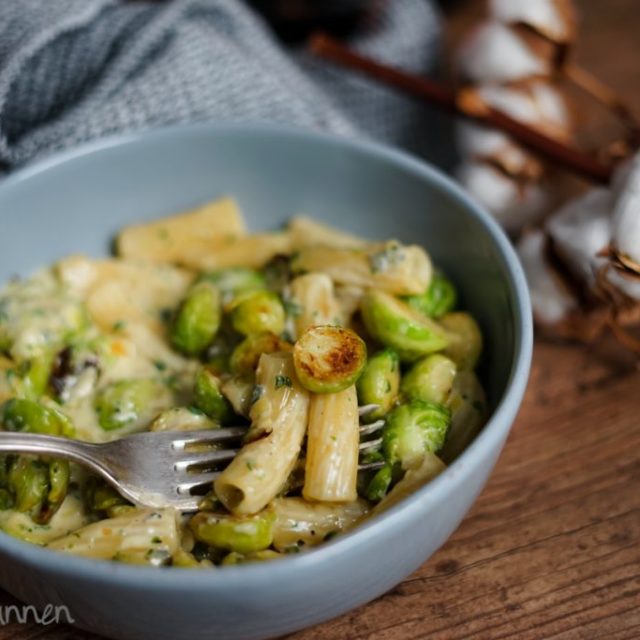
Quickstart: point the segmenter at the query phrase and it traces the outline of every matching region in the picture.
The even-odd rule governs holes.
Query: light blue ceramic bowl
[[[500,452],[520,404],[528,376],[532,345],[531,314],[525,279],[509,242],[495,222],[447,177],[419,161],[388,148],[306,132],[267,127],[223,127],[206,125],[175,128],[106,140],[28,167],[0,183],[0,282],[72,253],[107,254],[111,237],[122,225],[182,210],[224,194],[237,196],[252,229],[271,229],[300,212],[372,238],[394,238],[424,245],[460,287],[463,304],[480,320],[486,339],[483,375],[494,413],[477,440],[446,472],[385,515],[314,551],[271,563],[232,567],[212,571],[160,570],[87,560],[49,552],[0,534],[0,585],[22,600],[35,605],[66,605],[79,626],[109,637],[136,640],[256,639],[276,636],[329,619],[381,595],[421,565],[456,528],[482,488]]]

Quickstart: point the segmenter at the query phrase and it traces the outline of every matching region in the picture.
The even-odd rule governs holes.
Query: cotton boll
[[[539,177],[542,173],[542,164],[532,155],[526,152],[503,133],[475,125],[463,123],[458,125],[456,133],[458,148],[462,156],[474,159],[483,159],[489,158],[509,175],[533,177]]]
[[[640,302],[640,279],[633,275],[611,269],[607,271],[606,278],[615,288],[633,300]]]
[[[548,202],[547,194],[539,184],[532,184],[522,185],[502,173],[494,167],[488,164],[480,162],[467,162],[460,166],[457,172],[457,178],[461,183],[479,202],[485,206],[504,227],[507,231],[515,232],[538,217]]]
[[[458,52],[458,65],[461,71],[468,79],[477,84],[509,82],[539,75],[548,75],[551,70],[549,61],[539,56],[525,40],[505,25],[495,21],[489,21],[480,25],[462,44]]]
[[[521,23],[529,26],[553,41],[563,43],[572,41],[575,36],[575,18],[573,6],[571,0],[490,0],[490,13],[501,22],[514,24]]]
[[[568,314],[578,306],[576,300],[548,264],[545,258],[544,251],[546,239],[544,234],[540,229],[524,234],[517,246],[517,251],[523,266],[529,287],[535,319],[542,324],[554,324],[566,318]]]
[[[490,85],[478,88],[477,92],[484,102],[497,109],[504,112],[519,121],[532,126],[542,132],[560,139],[568,139],[571,135],[571,118],[565,101],[559,90],[546,82],[539,80],[533,80],[518,86],[498,86]]]
[[[610,190],[603,188],[594,188],[584,195],[569,202],[548,220],[546,227],[549,235],[553,241],[555,250],[575,275],[593,291],[596,287],[596,274],[600,267],[606,263],[606,259],[597,256],[598,252],[609,244],[611,229],[610,211],[612,204],[612,196]]]
[[[616,176],[614,191],[615,202],[613,208],[612,233],[612,247],[620,262],[630,269],[640,274],[640,152]]]

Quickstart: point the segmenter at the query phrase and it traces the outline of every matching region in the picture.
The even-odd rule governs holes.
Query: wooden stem
[[[535,130],[514,119],[508,115],[478,100],[476,96],[467,91],[457,91],[433,81],[380,63],[358,54],[334,39],[323,34],[317,34],[311,38],[309,45],[311,51],[317,56],[362,74],[427,102],[453,114],[473,121],[478,124],[502,131],[527,148],[548,160],[592,181],[605,184],[611,180],[613,167],[601,164],[594,156],[567,145]]]

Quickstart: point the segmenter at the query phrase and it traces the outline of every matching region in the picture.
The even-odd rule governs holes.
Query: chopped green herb
[[[155,360],[153,364],[158,371],[165,371],[167,368],[167,364],[163,361],[159,360]]]
[[[119,332],[125,329],[127,324],[126,321],[122,320],[118,320],[113,324],[112,328],[114,332]]]
[[[153,545],[154,544],[158,544],[162,543],[162,541],[160,537],[156,536],[154,536],[151,541]]]
[[[277,375],[275,378],[275,389],[279,389],[284,386],[288,387],[292,387],[292,379],[287,376],[281,375]]]

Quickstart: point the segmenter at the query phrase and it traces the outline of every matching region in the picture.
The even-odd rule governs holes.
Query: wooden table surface
[[[290,636],[291,640],[406,640],[423,637],[435,640],[538,640],[555,638],[565,640],[630,640],[640,638],[640,374],[636,363],[607,345],[592,348],[536,342],[531,380],[522,410],[490,482],[457,532],[422,568],[384,596],[362,608],[330,622]],[[582,35],[578,58],[622,92],[640,112],[640,14],[636,0],[582,0]],[[90,640],[94,637],[67,627],[12,626],[0,627],[0,640]],[[0,606],[16,603],[0,592]]]

